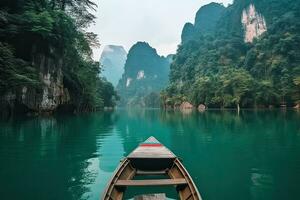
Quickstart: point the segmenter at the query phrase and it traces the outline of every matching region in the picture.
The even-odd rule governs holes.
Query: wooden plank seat
[[[166,175],[167,173],[168,172],[164,170],[160,171],[147,171],[137,170],[136,173],[136,175]]]
[[[127,157],[120,163],[102,196],[102,200],[123,200],[126,189],[131,186],[148,186],[152,187],[157,186],[175,186],[180,200],[201,200],[201,197],[192,179],[178,158],[168,149],[153,137],[149,137],[146,141],[142,143]],[[149,194],[134,198],[137,200],[165,200],[166,197],[161,195],[147,195]],[[151,176],[157,176],[163,176],[163,178],[153,177],[151,180]],[[142,175],[138,178],[135,178],[139,175]]]
[[[115,185],[116,186],[122,187],[135,186],[162,186],[179,185],[183,185],[187,184],[186,180],[183,178],[180,178],[176,179],[161,179],[143,180],[118,180]]]

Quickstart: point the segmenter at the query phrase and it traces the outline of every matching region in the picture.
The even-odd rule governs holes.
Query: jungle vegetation
[[[37,53],[41,53],[63,63],[62,67],[63,81],[64,87],[68,88],[71,98],[71,104],[78,108],[83,108],[88,110],[99,109],[105,106],[113,106],[116,93],[111,84],[100,78],[99,74],[101,71],[99,64],[92,59],[92,46],[99,46],[99,42],[96,34],[86,31],[89,25],[94,22],[95,17],[93,13],[97,6],[93,1],[87,0],[1,0],[0,7],[0,95],[21,86],[36,87],[40,87],[41,83],[38,76],[39,68],[32,63],[32,56]]]
[[[251,108],[255,107],[284,106],[294,106],[300,103],[300,6],[299,0],[293,1],[269,0],[236,0],[233,5],[228,6],[217,23],[215,31],[207,33],[198,32],[189,37],[188,32],[184,33],[185,38],[193,37],[179,46],[177,53],[174,57],[174,61],[171,65],[170,80],[170,84],[165,90],[161,92],[161,98],[164,106],[173,106],[179,104],[184,101],[189,101],[196,106],[203,103],[209,107],[222,108],[242,107]],[[266,19],[268,30],[260,37],[255,39],[253,43],[244,43],[244,31],[241,22],[241,14],[243,9],[251,4],[255,4],[256,8]]]

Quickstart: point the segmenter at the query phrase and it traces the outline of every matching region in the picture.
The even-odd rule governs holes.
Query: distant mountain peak
[[[100,62],[102,66],[103,73],[102,74],[105,78],[115,86],[116,86],[121,78],[124,71],[124,67],[127,57],[127,53],[123,46],[115,45],[108,45],[104,47],[100,60]]]
[[[223,4],[213,2],[211,3],[203,6],[197,11],[196,15],[194,25],[196,29],[206,32],[209,32],[214,30],[218,20],[219,20],[222,13],[224,12],[225,8]]]
[[[160,90],[166,86],[168,82],[169,68],[170,64],[171,56],[167,57],[159,56],[155,48],[151,47],[147,42],[138,42],[132,46],[128,53],[124,73],[117,87],[118,93],[121,98],[120,106],[140,106],[142,107],[147,106],[159,106],[157,99],[159,95]],[[151,98],[151,105],[149,105],[145,99]],[[155,103],[153,103],[152,98],[155,97]]]
[[[225,8],[223,4],[215,3],[214,2],[203,6],[198,10],[196,15],[194,24],[190,23],[185,24],[183,29],[181,38],[183,43],[190,40],[193,40],[199,33],[204,34],[209,34],[213,33],[216,29],[217,24],[219,20],[226,8]]]
[[[127,54],[127,53],[123,46],[117,45],[106,45],[103,50],[103,52],[108,52],[119,51],[125,53],[123,54]]]

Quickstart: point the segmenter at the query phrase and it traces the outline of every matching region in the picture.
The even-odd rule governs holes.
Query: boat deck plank
[[[118,180],[115,185],[118,186],[124,187],[133,186],[160,186],[177,185],[182,185],[187,184],[186,180],[182,178],[183,179],[163,179],[139,180]]]
[[[132,152],[128,157],[129,158],[175,158],[176,156],[165,147],[163,146],[159,147],[139,147]]]
[[[123,160],[121,165],[116,171],[108,186],[104,195],[103,196],[103,200],[122,200],[127,187],[154,186],[178,186],[176,187],[180,200],[201,200],[201,197],[192,179],[178,158],[172,152],[153,137],[149,137],[146,141],[142,143],[127,157]],[[164,195],[154,195],[150,196],[145,194],[135,198],[135,200],[161,200],[166,198]],[[135,180],[135,176],[139,175],[146,176],[149,178],[154,175],[163,175],[169,177],[169,179],[153,179]]]
[[[176,156],[167,148],[158,141],[153,137],[149,137],[145,142],[141,144],[130,154],[129,154],[128,158],[176,158]]]

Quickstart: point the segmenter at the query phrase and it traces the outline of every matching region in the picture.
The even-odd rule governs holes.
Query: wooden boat
[[[201,200],[201,197],[191,177],[180,161],[178,157],[154,138],[155,137],[151,137],[142,143],[120,163],[102,196],[102,200],[119,200],[123,199],[126,188],[130,187],[145,186],[149,187],[152,186],[174,186],[181,200]],[[147,176],[160,175],[167,178],[159,179],[153,179],[135,180],[135,177],[140,175]]]

